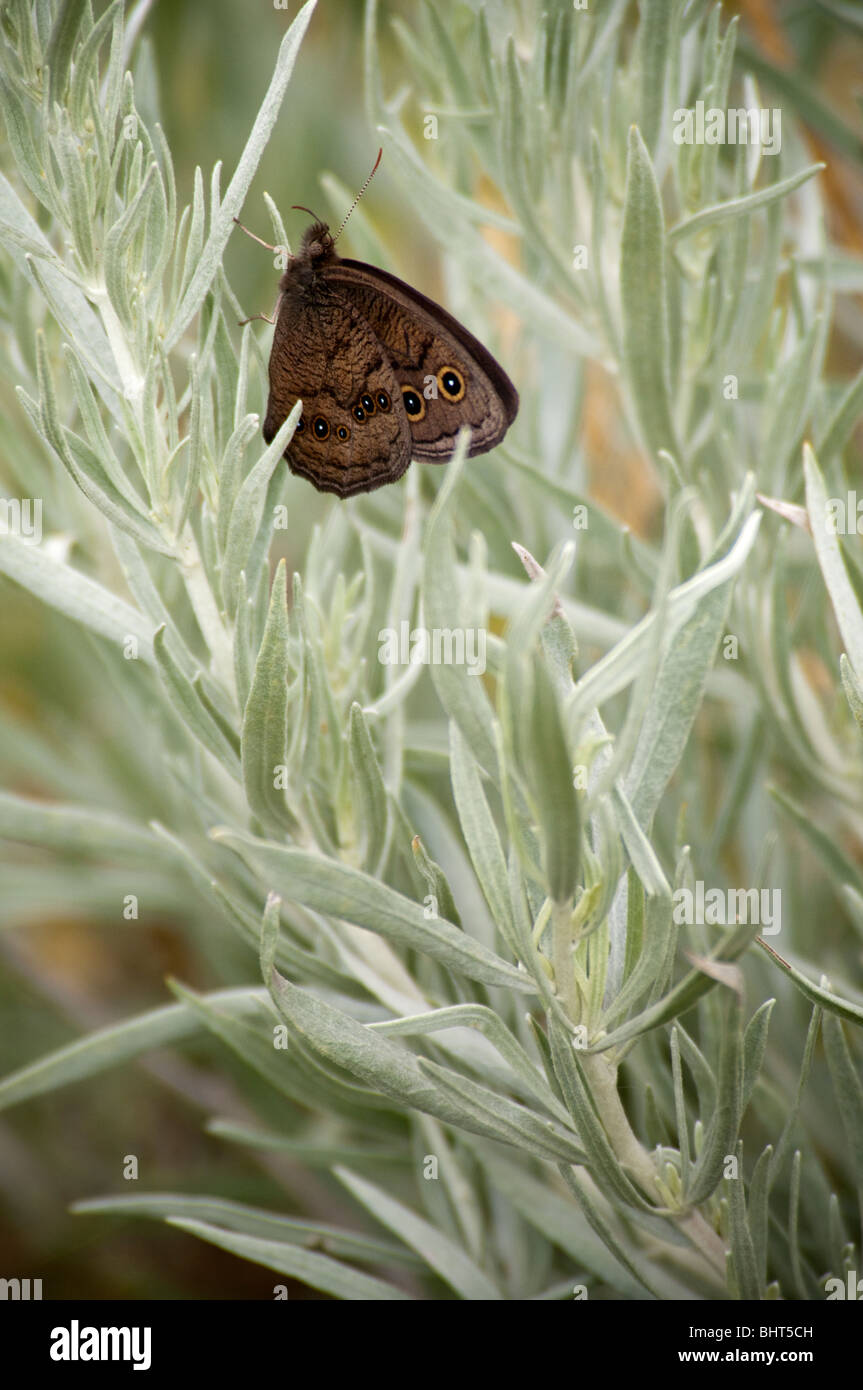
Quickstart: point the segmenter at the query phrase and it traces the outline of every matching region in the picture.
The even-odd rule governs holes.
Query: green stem
[[[552,924],[552,959],[556,991],[570,1020],[575,1024],[582,1022],[582,1009],[575,977],[572,954],[574,945],[572,914],[572,900],[562,903],[552,902],[551,914]]]
[[[236,698],[235,682],[231,641],[221,618],[208,582],[194,533],[188,522],[180,538],[180,551],[182,568],[186,589],[198,623],[211,654],[212,671],[231,695]]]
[[[617,1089],[617,1068],[602,1054],[582,1053],[582,1062],[596,1109],[616,1156],[633,1180],[650,1200],[655,1202],[658,1194],[656,1181],[657,1173],[653,1158],[640,1142],[630,1126]],[[711,1276],[725,1292],[726,1255],[724,1242],[699,1211],[689,1210],[671,1214],[669,1218],[686,1236],[707,1265]]]

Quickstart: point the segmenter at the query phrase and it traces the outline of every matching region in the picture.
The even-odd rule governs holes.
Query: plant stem
[[[581,1010],[573,967],[572,956],[573,944],[572,903],[570,899],[564,903],[553,902],[551,911],[552,923],[552,959],[556,991],[570,1020],[576,1024],[581,1022]]]
[[[630,1126],[617,1089],[617,1069],[603,1054],[583,1053],[582,1064],[590,1085],[592,1098],[616,1156],[651,1202],[657,1198],[656,1170],[652,1157],[643,1147]],[[687,1237],[709,1267],[712,1277],[718,1277],[721,1288],[726,1289],[726,1258],[724,1242],[699,1211],[690,1210],[673,1214],[669,1217]]]
[[[200,628],[211,654],[212,671],[235,700],[236,692],[231,644],[208,582],[194,533],[188,522],[180,538],[181,563],[187,592]]]

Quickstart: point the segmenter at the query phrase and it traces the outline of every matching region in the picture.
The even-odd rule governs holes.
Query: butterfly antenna
[[[314,211],[302,205],[292,205],[292,210],[301,210],[308,213],[317,223],[321,220]]]
[[[344,229],[346,224],[355,208],[368,187],[381,161],[383,150],[379,149],[376,161],[370,173],[366,179],[344,219],[339,230],[334,239],[334,243],[338,240]]]

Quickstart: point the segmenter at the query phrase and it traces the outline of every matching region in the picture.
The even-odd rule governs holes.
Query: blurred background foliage
[[[273,1274],[163,1226],[70,1217],[67,1204],[85,1193],[117,1190],[119,1155],[137,1153],[150,1190],[205,1192],[352,1225],[357,1209],[312,1167],[209,1137],[200,1123],[209,1114],[247,1115],[248,1074],[227,1052],[203,1037],[182,1052],[150,1057],[133,1072],[107,1071],[96,1086],[67,1087],[0,1121],[0,1274],[21,1269],[45,1280],[52,1297],[258,1298],[270,1296]],[[164,1001],[166,974],[204,991],[249,976],[249,952],[226,933],[208,933],[206,916],[176,921],[170,883],[160,886],[158,870],[141,869],[147,920],[123,924],[97,912],[83,866],[77,902],[74,864],[55,879],[45,868],[40,899],[33,899],[35,852],[22,849],[3,869],[0,910],[6,968],[0,973],[0,1069],[5,1074],[94,1027]],[[820,190],[832,248],[828,274],[837,297],[824,368],[834,393],[859,370],[863,348],[863,150],[859,134],[863,26],[855,4],[754,1],[723,7],[742,21],[736,59],[796,116],[809,158],[827,161]],[[269,79],[274,53],[292,15],[260,2],[174,0],[133,10],[143,29],[133,62],[139,111],[151,123],[158,109],[174,158],[181,205],[189,197],[195,166],[234,169]],[[50,782],[74,797],[77,766],[101,787],[101,805],[121,810],[141,769],[125,747],[126,727],[113,716],[111,682],[95,642],[6,580],[0,580],[0,783],[24,795],[43,795],[37,755],[28,756],[27,729],[35,729],[57,749]],[[302,49],[280,120],[246,200],[243,221],[265,238],[270,234],[262,193],[270,191],[283,209],[304,202],[334,221],[372,165],[380,139],[367,117],[363,62],[364,5],[357,0],[321,0]],[[618,391],[603,363],[587,360],[559,367],[559,391],[572,399],[572,440],[552,440],[548,456],[567,460],[565,480],[647,541],[658,542],[664,529],[663,487],[620,414]],[[732,827],[743,797],[747,761],[774,732],[763,715],[745,731],[717,703],[702,711],[686,776],[702,798],[684,807],[695,843],[720,843],[733,881],[744,882],[752,864],[746,823]],[[386,267],[445,302],[454,282],[441,265],[436,242],[384,162],[346,240],[346,254],[364,255],[377,243]],[[862,921],[840,907],[812,848],[792,828],[779,853],[795,902],[796,948],[808,957],[860,980]],[[380,62],[390,92],[407,83],[402,121],[418,137],[424,112],[442,99],[405,58],[412,40],[422,50],[432,7],[454,38],[471,26],[474,6],[384,2],[379,13]],[[591,579],[584,601],[628,626],[640,617],[650,585],[628,558],[587,535],[576,572]],[[17,337],[14,274],[5,255],[0,262],[5,364],[1,386],[4,416],[19,422],[14,469],[0,446],[0,476],[41,478],[46,468],[12,390],[18,361],[32,362],[33,343]],[[524,575],[510,549],[514,508],[498,458],[476,460],[471,496],[473,524],[485,509],[488,548],[496,570],[520,581]],[[803,797],[813,823],[823,816],[850,862],[863,863],[858,803],[837,818],[830,787],[810,776],[778,738],[770,750],[786,792]],[[235,235],[224,258],[228,277],[247,313],[270,310],[276,288],[270,255]],[[335,505],[304,484],[290,484],[291,527],[283,547],[290,570],[302,569],[309,532]],[[802,657],[834,727],[848,717],[823,654],[807,643]],[[796,569],[795,611],[801,627],[809,627],[824,604],[820,578],[811,559]],[[787,1057],[773,1057],[771,1083],[786,1103],[796,1086],[806,1025],[804,1008]],[[430,687],[422,697],[430,728],[429,755],[412,754],[432,790],[446,788],[446,771],[435,760],[435,698]],[[812,1085],[808,1097],[810,1132],[834,1133],[839,1121],[831,1096]],[[254,1093],[254,1119],[277,1126],[281,1101],[263,1085]],[[504,359],[519,339],[515,317],[491,304]],[[80,547],[87,549],[87,506],[62,479]],[[142,816],[162,815],[157,778],[139,786]],[[529,51],[536,8],[524,0],[519,41]],[[547,548],[567,535],[568,517],[562,512],[558,531],[545,519]],[[581,643],[582,671],[604,650],[588,636]],[[291,212],[287,231],[294,242],[305,224],[304,214]],[[367,514],[392,519],[390,503],[370,500]],[[505,234],[488,233],[507,256],[518,254]],[[631,4],[622,23],[635,34],[638,6]],[[137,890],[125,869],[118,879],[124,893]],[[550,359],[540,359],[535,375],[557,370]],[[741,795],[736,808],[726,800],[730,781]],[[308,1288],[291,1285],[291,1297],[316,1297]],[[437,481],[423,477],[417,485],[431,496]],[[631,1105],[641,1104],[633,1071]],[[773,974],[763,992],[780,992]],[[728,816],[718,836],[718,806]],[[655,1034],[648,1047],[666,1055]],[[860,458],[859,426],[852,452]]]

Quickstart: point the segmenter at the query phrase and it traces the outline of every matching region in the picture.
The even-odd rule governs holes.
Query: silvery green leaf
[[[476,1004],[464,1004],[435,1010],[427,1014],[406,1016],[390,1021],[371,1025],[375,1031],[388,1036],[419,1036],[462,1027],[471,1027],[479,1029],[506,1062],[527,1096],[533,1096],[565,1125],[569,1124],[568,1114],[542,1077],[540,1071],[496,1014],[489,1008]],[[506,1081],[511,1085],[513,1078],[509,1076]]]
[[[638,537],[633,535],[600,504],[593,498],[557,478],[550,477],[538,467],[511,447],[508,440],[500,447],[508,465],[529,480],[533,490],[546,496],[557,505],[564,514],[573,515],[577,507],[584,507],[588,517],[590,537],[612,552],[619,549],[628,535],[639,564],[649,570],[655,568],[656,558],[652,547]],[[561,601],[565,607],[568,601],[562,596]]]
[[[249,906],[248,895],[242,888],[215,880],[206,866],[189,848],[185,842],[172,835],[161,825],[154,823],[153,832],[173,848],[178,861],[182,862],[198,893],[209,901],[218,916],[223,917],[253,952],[260,954],[265,944],[269,951],[275,938],[275,959],[280,968],[301,974],[304,979],[317,982],[342,995],[350,986],[350,977],[331,965],[323,958],[295,945],[283,934],[274,932],[275,919],[285,911],[276,895],[268,895],[263,916]]]
[[[849,1155],[858,1191],[863,1185],[863,1088],[861,1084],[859,1065],[852,1056],[840,1022],[832,1011],[827,1011],[822,1022],[824,1046],[837,1106],[848,1141]]]
[[[669,318],[666,278],[665,228],[661,200],[649,154],[638,128],[632,127],[629,138],[627,181],[621,249],[620,282],[625,360],[646,442],[652,451],[667,450],[676,457],[680,456],[671,411],[670,397]]]
[[[328,1250],[337,1256],[375,1262],[388,1261],[422,1269],[422,1261],[395,1242],[355,1233],[325,1222],[302,1220],[235,1201],[184,1194],[177,1195],[160,1193],[86,1199],[73,1205],[72,1210],[77,1214],[113,1214],[135,1216],[186,1218],[207,1222],[217,1227],[303,1247],[316,1238],[326,1242]],[[209,1132],[228,1138],[230,1127],[216,1123],[208,1125]],[[239,1138],[242,1126],[235,1126],[230,1136]],[[250,1136],[255,1132],[245,1128],[245,1133]]]
[[[235,683],[240,707],[244,709],[247,703],[252,677],[252,643],[251,630],[253,599],[247,596],[245,571],[241,571],[237,582],[237,599],[233,642]]]
[[[353,1301],[409,1301],[411,1296],[395,1286],[344,1265],[331,1257],[290,1244],[230,1232],[200,1221],[181,1218],[168,1218],[167,1224],[187,1232],[215,1246],[344,1300]]]
[[[139,901],[142,923],[154,922],[177,910],[178,900],[183,898],[183,883],[171,866],[165,870],[125,863],[122,869],[106,866],[96,858],[71,864],[63,855],[57,859],[40,856],[39,873],[35,876],[28,856],[20,863],[5,863],[3,870],[4,891],[0,903],[0,922],[3,928],[29,926],[49,917],[57,920],[85,919],[95,924],[114,925],[128,909],[131,896]],[[3,848],[8,856],[16,854],[11,844]]]
[[[859,1004],[836,994],[822,984],[814,985],[801,971],[784,959],[764,940],[760,938],[759,943],[773,961],[793,982],[801,993],[812,1002],[830,1013],[849,1022],[863,1025],[863,1004]]]
[[[483,790],[479,769],[466,741],[455,723],[450,722],[450,772],[457,811],[462,830],[476,875],[498,928],[511,950],[516,951],[515,932],[507,884],[506,862],[495,823]]]
[[[279,925],[281,902],[277,895],[270,893],[267,898],[261,926],[260,947],[260,958],[262,978],[267,986],[274,966],[279,938]]]
[[[225,551],[229,526],[238,492],[247,474],[243,464],[245,449],[258,432],[259,421],[257,415],[244,415],[235,422],[233,432],[228,440],[221,460],[218,466],[219,488],[219,506],[217,520],[217,533],[220,550]]]
[[[825,429],[817,434],[817,455],[822,468],[827,468],[846,446],[863,411],[863,369],[861,369],[846,387],[834,409]]]
[[[0,1083],[0,1110],[101,1072],[151,1050],[171,1045],[200,1032],[201,1022],[195,1011],[184,1004],[173,1004],[123,1020],[92,1032],[72,1043],[48,1053],[35,1062],[7,1075]],[[267,991],[241,988],[217,992],[209,997],[218,1009],[239,1017],[251,1013],[258,1014]]]
[[[576,303],[583,298],[583,290],[577,279],[570,277],[570,262],[535,210],[535,195],[530,186],[530,168],[538,163],[537,115],[529,93],[523,88],[532,81],[530,76],[523,83],[513,35],[509,35],[506,44],[501,86],[501,111],[498,124],[499,162],[508,199],[517,217],[524,236],[540,250],[548,266],[567,283]],[[546,26],[540,18],[535,39],[537,47],[531,69],[535,71],[534,63],[545,69],[544,43]]]
[[[653,992],[663,975],[675,937],[671,897],[668,893],[644,894],[644,908],[643,939],[640,952],[635,956],[631,951],[627,932],[627,972],[609,1005],[604,1018],[604,1026],[611,1027],[647,995]],[[622,1035],[618,1029],[613,1035],[619,1039]],[[643,1018],[652,1016],[649,1009]],[[675,1008],[672,1017],[681,1011]]]
[[[710,107],[724,109],[728,107],[729,88],[732,72],[739,16],[732,16],[724,34],[720,38],[719,29],[720,10],[716,7],[710,14],[710,26],[704,48],[705,65],[709,70],[705,87],[709,92]],[[716,202],[720,146],[707,144],[702,151],[702,168],[701,191],[702,203]],[[680,54],[679,33],[674,36],[679,42],[673,46],[676,55]],[[741,161],[741,169],[746,168]]]
[[[771,1145],[767,1145],[762,1151],[755,1166],[750,1186],[748,1208],[748,1222],[756,1261],[758,1286],[763,1298],[767,1280],[769,1225],[769,1175],[773,1149]]]
[[[459,973],[488,984],[504,985],[520,992],[531,992],[534,986],[528,978],[458,928],[440,918],[427,920],[422,907],[393,889],[357,869],[305,850],[285,847],[221,829],[213,837],[235,851],[261,874],[270,889],[279,893],[286,902],[298,902],[309,908],[353,923],[436,959]]]
[[[59,102],[64,91],[72,61],[72,56],[83,17],[82,8],[73,0],[61,0],[53,26],[45,57],[46,66],[50,69],[50,96],[52,102]]]
[[[270,979],[273,999],[284,1018],[314,1052],[350,1072],[374,1090],[383,1093],[401,1104],[428,1113],[447,1123],[481,1135],[528,1148],[540,1156],[571,1156],[579,1152],[560,1130],[560,1138],[553,1134],[551,1121],[542,1125],[526,1110],[472,1082],[466,1097],[453,1071],[429,1066],[430,1075],[412,1053],[383,1038],[323,1001],[295,987],[274,971]]]
[[[727,1155],[735,1150],[742,1109],[743,1062],[743,1044],[740,1001],[733,989],[727,989],[723,1001],[727,1010],[720,1042],[720,1053],[717,1071],[718,1088],[715,1108],[710,1118],[705,1141],[686,1191],[686,1201],[693,1206],[705,1201],[713,1192],[722,1178]],[[732,1187],[742,1188],[742,1183],[732,1182]]]
[[[75,55],[75,61],[70,80],[69,107],[76,125],[86,117],[87,92],[90,82],[98,81],[98,57],[99,51],[113,25],[122,20],[123,5],[122,0],[112,0],[89,32],[85,32]]]
[[[196,994],[169,980],[171,990],[198,1018],[200,1023],[278,1094],[294,1103],[307,1106],[329,1105],[355,1122],[363,1117],[362,1107],[349,1102],[345,1106],[346,1088],[320,1069],[312,1070],[297,1048],[293,1048],[289,1058],[283,1045],[277,1045],[277,1029],[282,1028],[272,1012],[270,999],[247,1019],[221,1008],[218,1001]]]
[[[571,902],[578,883],[581,851],[581,817],[578,796],[573,783],[572,760],[564,731],[562,716],[554,686],[543,661],[535,660],[533,666],[533,698],[523,747],[529,775],[535,770],[544,769],[534,783],[534,803],[538,814],[544,869],[550,897],[558,904]]]
[[[668,233],[668,242],[673,243],[695,232],[722,222],[749,214],[782,198],[823,170],[827,166],[822,163],[816,163],[783,180],[772,184],[757,192],[726,200],[711,207],[705,208],[676,224]]]
[[[418,834],[411,839],[411,848],[417,868],[424,879],[443,917],[457,926],[462,926],[461,918],[456,905],[449,882],[439,865],[428,854]]]
[[[118,527],[147,549],[169,556],[174,554],[174,548],[157,529],[127,498],[117,487],[101,463],[99,455],[79,436],[63,426],[62,435],[64,447],[59,456],[73,478],[90,502],[100,510],[107,520]]]
[[[814,821],[801,804],[777,787],[770,786],[770,794],[793,822],[812,847],[835,881],[852,885],[859,891],[863,892],[863,875],[852,858],[847,855],[833,837]]]
[[[15,84],[0,76],[0,105],[6,137],[13,152],[17,169],[30,191],[38,201],[47,207],[52,201],[51,191],[36,148],[27,114]]]
[[[704,596],[695,614],[674,633],[673,641],[663,645],[658,669],[624,786],[637,821],[643,828],[650,825],[664,791],[682,756],[703,696],[707,674],[715,659],[724,630],[730,603],[732,580]]]
[[[580,679],[576,686],[572,703],[572,716],[577,719],[605,701],[635,679],[644,658],[645,646],[656,638],[653,630],[656,620],[656,613],[650,613],[631,629],[623,639]],[[760,512],[748,517],[734,543],[726,555],[671,591],[665,609],[665,640],[668,645],[674,636],[696,613],[708,594],[734,577],[742,567],[754,543],[760,523]]]
[[[417,1252],[429,1267],[464,1299],[487,1301],[501,1300],[502,1296],[496,1285],[465,1253],[459,1246],[430,1223],[376,1185],[360,1177],[342,1165],[334,1168],[334,1174],[361,1205],[377,1220]]]
[[[91,855],[150,863],[165,856],[148,827],[112,813],[101,813],[79,806],[32,800],[0,790],[0,837],[53,849],[76,856]]]
[[[189,679],[193,678],[197,669],[197,663],[180,634],[156,586],[142,550],[126,532],[112,527],[111,532],[113,547],[130,591],[142,613],[148,617],[154,629],[164,624],[170,636],[173,651],[183,666]]]
[[[463,1104],[474,1123],[461,1122],[463,1127],[532,1153],[535,1157],[583,1164],[585,1155],[574,1134],[555,1122],[540,1116],[464,1076],[422,1058],[419,1064],[421,1074],[434,1079],[443,1095],[454,1105]]]
[[[615,784],[612,788],[610,794],[619,831],[633,866],[646,892],[651,895],[671,898],[671,889],[655,850],[640,825],[627,795],[619,785]]]
[[[840,658],[840,672],[844,691],[850,708],[859,727],[863,731],[863,689],[845,653],[841,653]]]
[[[308,0],[296,16],[281,43],[269,87],[244,150],[217,214],[211,222],[211,228],[166,336],[166,345],[169,351],[175,346],[202,303],[221,264],[223,252],[263,153],[276,122],[301,43],[315,8],[316,0]]]
[[[187,434],[183,443],[188,444],[185,453],[185,480],[175,512],[174,529],[176,535],[181,535],[186,527],[200,483],[204,447],[201,392],[198,357],[194,354],[189,355],[189,391],[191,404]]]
[[[68,129],[62,127],[57,132],[52,143],[52,149],[62,171],[65,212],[74,243],[85,274],[90,275],[94,272],[95,250],[93,235],[94,211],[77,141]]]
[[[743,1043],[743,1074],[741,1108],[741,1114],[746,1110],[758,1081],[766,1050],[769,1025],[771,1016],[776,1000],[768,998],[756,1011],[746,1028]]]
[[[288,628],[285,561],[281,561],[273,581],[268,617],[262,642],[255,664],[248,699],[244,709],[242,733],[242,764],[244,785],[250,810],[265,823],[286,831],[296,825],[286,803],[284,789],[276,789],[276,781],[286,773],[287,671]]]
[[[292,617],[296,622],[303,653],[303,666],[308,692],[307,730],[326,731],[328,736],[307,737],[303,754],[303,773],[310,781],[323,770],[324,777],[329,778],[338,764],[341,748],[341,720],[337,711],[319,638],[309,624],[315,617],[314,606],[307,603],[304,585],[298,573],[293,578],[293,596]]]
[[[402,830],[395,829],[394,845],[406,843],[411,832],[416,829],[440,863],[444,864],[454,899],[459,905],[459,917],[450,919],[462,926],[467,920],[478,939],[491,946],[495,940],[495,925],[479,885],[462,836],[431,795],[412,781],[406,781],[402,790],[406,819]],[[442,916],[445,897],[438,898],[437,904],[428,904],[427,894],[422,897],[427,907],[435,908]],[[392,800],[391,807],[394,816],[398,816],[398,803]],[[426,886],[417,884],[418,890]]]
[[[825,482],[811,447],[805,444],[803,464],[806,483],[806,504],[818,560],[849,660],[858,678],[863,679],[863,615],[859,601],[849,579],[838,536],[828,525],[828,501]]]
[[[670,28],[673,6],[666,0],[646,0],[641,10],[638,34],[640,54],[639,124],[647,149],[655,156],[659,142],[661,125],[666,103],[666,68],[668,64]]]
[[[8,250],[19,250],[30,256],[45,260],[60,268],[61,263],[48,243],[38,237],[26,226],[15,225],[10,221],[3,219],[0,222],[0,240]],[[0,205],[4,212],[9,211],[4,188],[0,200]]]
[[[578,1202],[594,1232],[604,1241],[608,1249],[647,1291],[653,1297],[679,1298],[685,1296],[681,1282],[673,1279],[666,1280],[656,1268],[645,1269],[643,1259],[636,1263],[618,1238],[608,1217],[576,1168],[560,1165],[559,1170],[566,1185]],[[652,1218],[642,1215],[642,1224],[650,1223]]]
[[[130,293],[128,257],[143,220],[148,213],[151,189],[157,172],[157,166],[151,162],[136,195],[120,217],[105,233],[103,248],[103,266],[107,293],[116,312],[128,326],[134,321]]]
[[[782,362],[762,413],[761,452],[765,458],[773,492],[781,495],[785,489],[785,480],[789,458],[795,452],[810,414],[814,384],[820,376],[821,364],[826,343],[825,330],[827,321],[824,315],[818,315],[790,358]]]
[[[164,627],[159,627],[154,634],[153,649],[163,686],[171,704],[188,730],[222,765],[238,781],[241,774],[240,761],[237,752],[206,705],[201,692],[185,674],[169,648]]]
[[[744,1185],[742,1181],[731,1179],[728,1185],[729,1239],[734,1278],[738,1299],[756,1302],[764,1295],[758,1273],[758,1263],[752,1235],[747,1217]],[[743,1148],[742,1142],[736,1146],[737,1165],[742,1165]]]
[[[389,839],[389,816],[387,792],[380,767],[361,706],[355,702],[351,706],[348,728],[348,742],[354,802],[354,820],[362,850],[362,868],[373,874],[379,872],[384,862]]]
[[[451,631],[461,624],[463,611],[452,530],[452,516],[455,494],[466,456],[467,440],[463,434],[447,468],[446,475],[429,518],[425,541],[425,559],[422,590],[425,619],[429,630]],[[450,717],[455,721],[480,764],[491,776],[496,774],[496,757],[493,741],[489,732],[494,717],[479,679],[464,668],[442,663],[432,663],[430,670],[439,699]]]
[[[64,347],[64,361],[72,383],[79,411],[92,449],[98,454],[100,463],[109,476],[112,483],[134,510],[142,505],[141,499],[124,472],[108,437],[91,382],[75,349],[68,342]]]
[[[603,648],[607,648],[624,637],[629,629],[620,619],[591,605],[563,597],[561,601],[565,614],[582,644],[594,643]],[[520,580],[492,569],[486,576],[488,602],[493,610],[498,608],[503,616],[513,616],[524,602],[524,584]],[[392,559],[398,547],[392,538],[366,524],[364,530],[376,553]],[[467,582],[471,576],[467,565],[456,564],[456,577]]]
[[[152,624],[140,613],[97,582],[56,558],[45,546],[37,546],[13,534],[5,534],[0,539],[0,572],[21,585],[38,599],[121,647],[131,637],[136,640],[139,658],[153,662]]]
[[[198,265],[204,241],[205,221],[205,200],[202,170],[196,166],[194,177],[192,209],[188,227],[182,270],[179,285],[173,293],[171,303],[175,304],[179,293],[187,290]],[[177,267],[180,263],[178,258]]]
[[[489,1174],[494,1189],[506,1197],[526,1221],[564,1251],[577,1267],[585,1267],[628,1299],[638,1299],[650,1285],[614,1237],[610,1241],[611,1222],[605,1221],[597,1232],[591,1219],[597,1208],[569,1201],[536,1177],[485,1144],[469,1141],[469,1146],[480,1164]]]
[[[682,1015],[703,995],[715,988],[717,981],[700,969],[692,969],[665,996],[636,1016],[590,1044],[585,1050],[592,1052],[600,1052],[619,1047],[635,1038]],[[722,963],[736,960],[748,947],[758,927],[754,925],[728,928],[713,954],[713,958]],[[645,983],[654,984],[656,976],[655,965],[645,960]],[[650,933],[645,939],[650,944]],[[619,1001],[615,1000],[614,1013]]]
[[[82,360],[92,368],[94,382],[119,425],[125,428],[126,418],[121,401],[122,385],[119,372],[105,330],[90,304],[65,271],[53,263],[28,257],[27,268],[30,276],[42,293],[56,321],[75,346]]]

